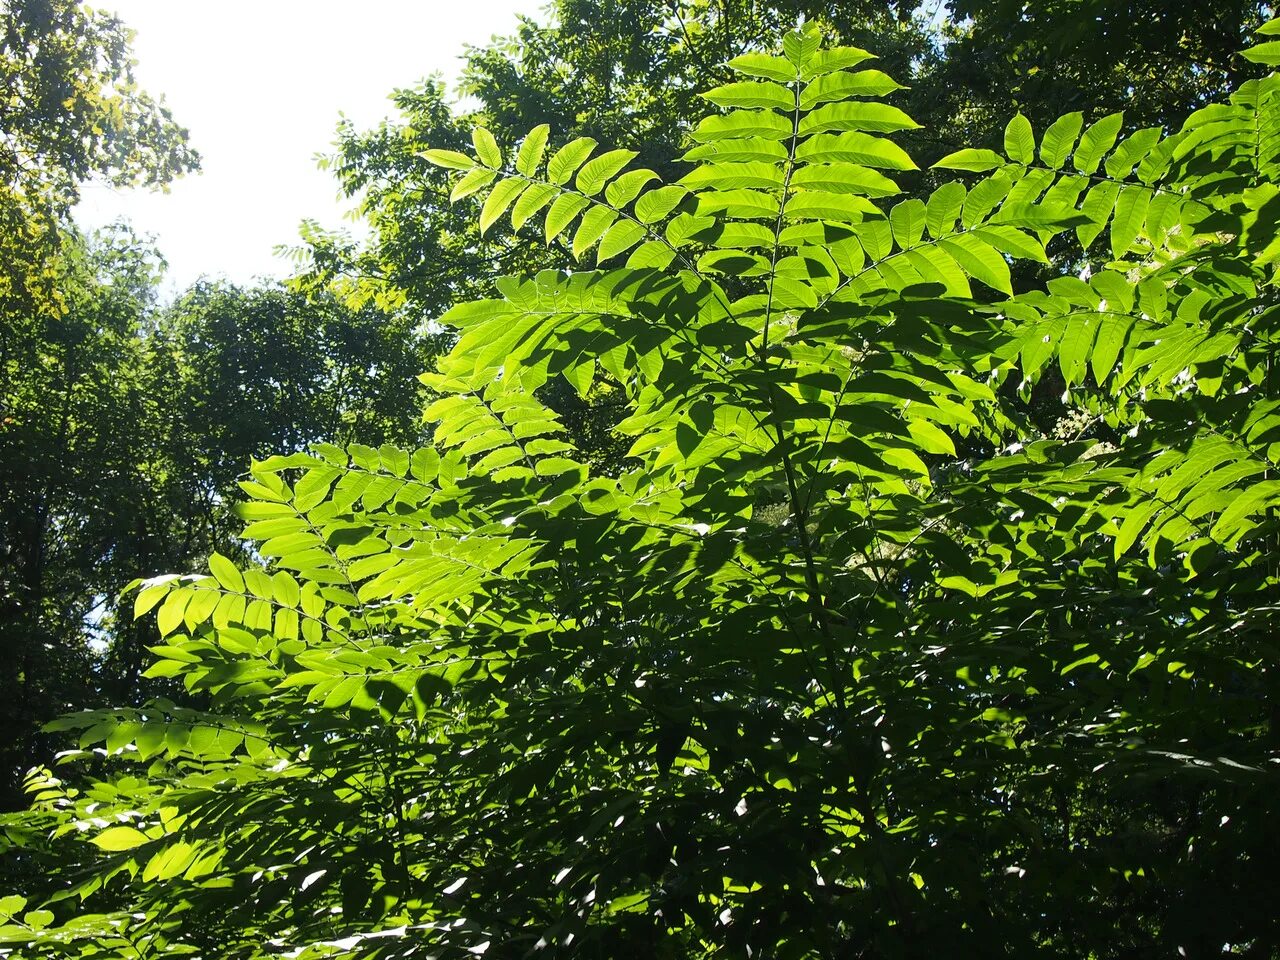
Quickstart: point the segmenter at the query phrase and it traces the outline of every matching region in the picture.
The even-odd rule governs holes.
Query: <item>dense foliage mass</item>
[[[1280,76],[1250,80],[1170,133],[1069,113],[1041,128],[1017,114],[996,148],[962,148],[933,164],[940,183],[902,199],[917,164],[897,140],[918,124],[886,99],[899,88],[859,47],[822,45],[813,27],[786,34],[779,56],[753,51],[728,62],[735,78],[703,95],[721,110],[697,123],[678,180],[635,167],[636,153],[535,128],[512,150],[477,126],[471,150],[431,149],[424,159],[455,171],[451,199],[476,198],[482,234],[510,219],[517,250],[531,231],[579,264],[499,279],[490,298],[460,303],[439,318],[458,338],[430,375],[429,445],[321,445],[254,463],[239,511],[250,548],[239,563],[215,553],[206,573],[137,583],[136,613],[156,612],[161,638],[147,673],[176,692],[138,708],[74,713],[57,725],[80,736],[58,770],[32,774],[33,809],[5,823],[30,878],[0,934],[29,957],[765,956],[785,957],[1273,955],[1280,940],[1269,856],[1277,848],[1275,611],[1280,407],[1273,366],[1280,159]],[[614,406],[624,457],[579,443],[550,402],[568,390]],[[1062,395],[1057,423],[1039,423],[1027,401],[1047,387]],[[1246,57],[1275,66],[1280,40],[1264,39]]]
[[[197,567],[212,550],[241,557],[228,507],[248,458],[301,449],[314,440],[417,443],[419,397],[395,385],[430,365],[451,334],[424,324],[457,300],[488,295],[492,273],[526,274],[574,264],[568,245],[526,244],[503,230],[480,234],[473,216],[449,204],[447,176],[420,156],[428,145],[460,147],[478,121],[509,149],[529,126],[546,121],[566,140],[582,135],[639,152],[637,162],[675,180],[683,137],[702,117],[701,90],[730,78],[725,60],[767,46],[799,16],[817,17],[833,40],[878,51],[881,69],[910,83],[894,100],[924,126],[900,136],[921,167],[962,145],[997,146],[1005,118],[1019,108],[1039,127],[1076,108],[1176,129],[1189,113],[1241,83],[1251,66],[1233,55],[1267,7],[1252,0],[1228,0],[1212,5],[1016,4],[993,0],[933,4],[742,0],[558,0],[546,24],[522,21],[515,36],[468,52],[465,85],[477,109],[460,117],[438,82],[395,93],[401,116],[369,132],[342,125],[331,168],[372,229],[368,244],[307,226],[298,253],[304,267],[286,293],[272,285],[240,290],[201,282],[169,306],[155,299],[163,264],[153,250],[122,233],[101,241],[78,236],[66,216],[86,176],[114,182],[160,182],[194,164],[194,154],[162,106],[133,84],[126,31],[116,18],[61,0],[0,0],[1,70],[11,98],[3,114],[6,177],[0,306],[0,720],[0,809],[23,806],[22,777],[59,740],[37,730],[67,708],[109,703],[139,705],[167,685],[139,676],[151,623],[132,624],[115,593],[129,578]],[[543,393],[586,458],[600,469],[614,469],[627,443],[611,429],[623,412],[603,388],[582,397],[560,379]],[[1044,430],[1064,415],[1060,383],[1041,381],[1028,407]],[[922,197],[941,180],[907,172],[903,188]],[[1014,264],[1014,284],[1041,267]]]

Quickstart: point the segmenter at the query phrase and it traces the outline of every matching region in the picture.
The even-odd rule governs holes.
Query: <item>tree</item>
[[[0,72],[6,97],[0,113],[0,235],[5,238],[0,250],[0,299],[58,299],[47,264],[57,248],[60,227],[79,197],[79,185],[95,175],[117,185],[160,185],[198,166],[198,155],[186,144],[186,131],[175,124],[168,110],[134,85],[128,32],[114,15],[87,9],[76,0],[6,0],[0,7]]]
[[[508,153],[481,127],[472,152],[438,149],[428,159],[456,171],[455,197],[477,196],[482,231],[509,214],[596,256],[597,268],[498,279],[495,296],[458,305],[442,318],[459,339],[431,377],[433,442],[420,450],[327,445],[255,463],[240,512],[265,571],[214,555],[207,573],[138,583],[137,612],[156,610],[161,637],[150,671],[208,699],[202,710],[166,703],[66,717],[81,746],[31,781],[36,806],[5,827],[44,907],[13,896],[2,934],[32,956],[474,956],[756,955],[778,957],[1253,955],[1275,952],[1276,695],[1274,669],[1277,402],[1272,376],[1280,75],[1250,81],[1167,137],[1069,113],[1038,133],[1022,115],[1007,124],[1002,151],[964,148],[936,164],[965,177],[903,200],[894,178],[914,165],[892,136],[915,122],[881,98],[896,88],[856,47],[824,48],[809,27],[786,35],[780,56],[754,52],[731,62],[739,78],[706,94],[722,109],[694,129],[689,174],[669,184],[582,139],[551,149],[543,126]],[[618,429],[633,441],[619,475],[593,471],[540,396],[561,378],[583,392],[607,375],[628,407]],[[1066,384],[1077,425],[1062,438],[1040,437],[1017,394],[1052,374]],[[1075,241],[1087,269],[1015,290],[1009,261],[1043,261],[1053,240]],[[1271,39],[1246,52],[1254,62],[1280,63]]]
[[[86,242],[65,230],[82,182],[96,176],[117,184],[162,184],[197,165],[197,157],[166,109],[134,85],[127,32],[115,17],[89,10],[73,0],[9,0],[0,5],[0,76],[4,91],[0,112],[0,631],[4,643],[0,678],[5,744],[0,751],[0,807],[9,808],[19,797],[20,771],[45,752],[32,737],[33,727],[73,704],[96,702],[93,657],[85,646],[86,632],[103,614],[102,600],[120,580],[102,588],[112,569],[103,531],[127,500],[123,490],[139,467],[123,443],[138,434],[134,424],[146,402],[140,392],[146,345],[136,339],[140,315],[149,307],[156,257],[130,236]]]

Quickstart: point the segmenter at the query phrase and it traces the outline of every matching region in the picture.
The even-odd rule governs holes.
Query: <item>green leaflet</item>
[[[736,110],[722,116],[708,116],[689,135],[697,143],[708,143],[728,139],[757,138],[772,140],[785,140],[793,134],[793,125],[790,120],[772,111],[766,110]]]
[[[852,97],[881,97],[903,88],[885,74],[876,70],[864,70],[856,72],[838,71],[825,73],[804,86],[799,96],[799,107],[803,110],[811,110],[817,105],[834,101],[845,101]]]
[[[951,232],[961,212],[967,192],[961,183],[953,181],[940,187],[931,194],[926,205],[926,221],[930,235],[935,239],[947,233]]]
[[[1024,164],[1030,164],[1035,159],[1035,138],[1030,122],[1020,112],[1008,124],[1004,133],[1004,144],[1006,156],[1013,162]]]
[[[637,155],[634,151],[616,150],[607,152],[588,161],[579,170],[575,183],[576,188],[585,195],[594,196],[602,190],[606,182],[613,177]]]
[[[786,111],[795,108],[795,96],[790,89],[777,83],[752,81],[742,81],[721,86],[702,94],[704,98],[720,106],[744,108],[772,108]]]
[[[833,131],[856,131],[888,133],[919,128],[917,124],[899,109],[886,104],[874,102],[841,102],[824,105],[810,112],[800,120],[798,131],[801,136]]]
[[[730,60],[727,65],[736,72],[741,74],[786,82],[796,78],[796,69],[794,65],[784,58],[755,53],[741,55]]]
[[[469,156],[455,151],[436,149],[424,151],[419,155],[433,164],[447,169],[468,170],[474,167],[475,161]]]
[[[548,243],[555,239],[591,202],[586,198],[575,194],[563,193],[555,199],[547,213],[545,223],[545,236]]]
[[[1117,113],[1109,115],[1089,126],[1084,132],[1076,149],[1073,160],[1075,168],[1083,173],[1090,174],[1096,171],[1102,158],[1113,146],[1120,131],[1124,115]]]
[[[965,233],[957,235],[953,238],[943,238],[937,242],[964,268],[969,275],[995,290],[1011,295],[1012,289],[1008,265],[996,249],[974,235]]]
[[[128,850],[149,842],[149,838],[139,830],[126,826],[119,826],[106,829],[91,839],[94,844],[105,851],[114,852]]]
[[[455,202],[484,188],[497,177],[496,171],[483,169],[473,169],[457,182],[450,192],[450,201]]]
[[[491,169],[496,170],[502,166],[503,160],[502,154],[492,133],[483,127],[475,127],[472,131],[472,138],[477,157],[483,165]]]
[[[689,193],[681,186],[665,186],[645,192],[636,200],[634,209],[637,219],[644,223],[652,223],[668,216]]]
[[[1117,196],[1110,234],[1113,258],[1119,259],[1126,254],[1140,233],[1146,220],[1151,194],[1146,188],[1135,186],[1130,186],[1122,189]]]
[[[897,184],[886,176],[868,168],[853,164],[837,162],[833,163],[811,164],[798,168],[792,176],[791,181],[797,188],[808,188],[837,193],[852,193],[875,197],[891,196],[899,192]],[[729,183],[737,183],[732,178]]]
[[[781,188],[784,178],[783,171],[775,165],[763,163],[723,163],[707,162],[701,164],[680,180],[680,185],[690,190],[707,189],[764,189]]]
[[[502,215],[525,188],[526,184],[519,180],[510,179],[501,181],[488,195],[482,208],[479,220],[480,228],[482,234],[488,230]]]
[[[606,191],[606,199],[609,204],[617,208],[624,207],[638,196],[643,189],[652,181],[657,179],[657,175],[651,171],[642,169],[626,172],[608,184]]]
[[[997,168],[1003,165],[1006,161],[994,151],[982,149],[966,148],[948,155],[935,163],[932,167],[940,169],[952,169],[973,172],[981,172]]]
[[[806,139],[796,150],[796,158],[809,162],[826,162],[841,161],[872,167],[894,170],[912,170],[917,168],[908,154],[889,139],[852,131],[840,134],[817,134]]]
[[[1078,111],[1064,115],[1052,123],[1045,131],[1042,138],[1039,151],[1041,161],[1052,169],[1060,169],[1070,155],[1083,126],[1083,114]]]
[[[232,562],[217,552],[210,555],[209,562],[210,570],[224,589],[234,592],[242,592],[245,588],[244,580],[239,571]],[[135,616],[139,612],[135,610]]]
[[[525,176],[533,176],[541,162],[549,136],[550,128],[548,124],[542,124],[531,130],[524,139],[518,152],[515,163],[516,171]]]
[[[511,210],[511,221],[514,229],[519,229],[558,195],[559,191],[554,184],[535,184],[530,185],[520,194]]]
[[[584,137],[575,140],[559,149],[548,161],[547,174],[550,181],[558,185],[566,184],[578,169],[587,159],[596,147],[597,141]]]
[[[926,220],[926,205],[918,199],[911,199],[893,206],[889,218],[895,241],[900,248],[905,250],[919,243],[923,234]]]

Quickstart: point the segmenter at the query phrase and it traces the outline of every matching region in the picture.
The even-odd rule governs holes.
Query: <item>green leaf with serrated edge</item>
[[[1060,169],[1069,157],[1083,126],[1083,114],[1078,111],[1064,115],[1055,121],[1046,129],[1040,144],[1040,158],[1045,165],[1053,169]]]
[[[1004,148],[1006,156],[1013,162],[1024,164],[1031,164],[1035,158],[1035,140],[1034,133],[1029,120],[1022,114],[1018,112],[1008,123],[1004,132]]]
[[[172,578],[163,583],[144,585],[135,598],[133,613],[135,619],[139,618],[151,610],[158,603],[165,598],[173,587],[176,578]]]
[[[558,150],[547,163],[547,175],[549,180],[558,185],[567,184],[577,170],[588,158],[597,145],[597,141],[588,137],[582,137],[570,142]]]
[[[728,139],[756,138],[778,140],[787,140],[793,135],[793,124],[790,119],[770,110],[736,110],[724,115],[705,117],[689,135],[692,140],[699,143],[705,143]]]
[[[616,208],[623,208],[638,196],[649,183],[657,179],[657,175],[652,171],[645,169],[627,171],[608,184],[605,193],[607,202]]]
[[[839,194],[812,189],[797,192],[788,199],[784,209],[784,217],[790,219],[806,218],[826,220],[845,220],[856,223],[881,215],[879,208],[866,197],[850,194]]]
[[[667,225],[664,235],[671,246],[678,247],[693,241],[694,238],[703,232],[716,227],[716,219],[709,217],[696,217],[682,212],[674,218]]]
[[[456,151],[440,149],[428,149],[417,154],[434,165],[449,169],[464,170],[471,170],[476,164],[473,158]]]
[[[909,420],[907,427],[912,437],[924,452],[937,455],[956,456],[956,450],[953,440],[946,432],[927,420]]]
[[[796,66],[783,58],[757,53],[749,53],[731,59],[726,65],[735,72],[749,76],[786,82],[794,79],[797,75]]]
[[[1005,162],[1004,158],[994,151],[985,149],[965,148],[948,155],[932,165],[932,169],[949,169],[973,172],[983,172],[1003,166]]]
[[[1073,160],[1075,168],[1083,173],[1090,174],[1095,172],[1104,155],[1110,150],[1115,143],[1123,122],[1123,113],[1115,113],[1105,117],[1091,125],[1084,132],[1076,149]]]
[[[1127,186],[1121,190],[1116,200],[1110,235],[1112,254],[1115,259],[1120,259],[1126,254],[1140,233],[1145,222],[1151,194],[1145,187]]]
[[[575,183],[576,188],[585,195],[594,196],[599,193],[607,182],[633,159],[637,156],[636,152],[628,150],[613,150],[600,155],[590,160],[582,166],[578,173]]]
[[[823,74],[806,85],[801,92],[800,109],[809,110],[822,103],[847,100],[852,97],[883,97],[903,87],[881,71],[875,70],[864,70],[855,72],[840,71]]]
[[[323,501],[335,479],[339,476],[340,471],[331,467],[317,467],[307,472],[297,483],[294,490],[294,504],[299,512],[305,513]]]
[[[998,172],[974,185],[967,193],[962,205],[961,222],[966,227],[970,227],[984,220],[1006,197],[1013,182],[1003,170]]]
[[[799,189],[813,189],[836,193],[851,193],[875,197],[887,197],[899,193],[900,189],[895,181],[872,169],[848,163],[831,163],[827,164],[810,164],[797,168],[791,178],[792,185]]]
[[[852,101],[848,102],[827,104],[812,111],[800,120],[798,131],[801,136],[832,131],[856,131],[888,133],[920,128],[918,124],[902,111],[885,103]]]
[[[501,151],[492,133],[485,128],[477,126],[472,129],[472,137],[477,157],[485,166],[495,170],[502,166],[502,156]]]
[[[1109,377],[1122,350],[1131,325],[1127,318],[1101,314],[1096,339],[1088,361],[1096,382],[1100,385],[1105,383]]]
[[[119,852],[135,848],[149,842],[150,838],[135,828],[127,826],[117,826],[108,828],[92,838],[91,842],[103,850],[109,852]]]
[[[967,192],[963,185],[955,180],[941,186],[931,194],[926,204],[926,222],[930,235],[935,239],[954,230],[956,221],[961,212]]]
[[[1214,524],[1210,535],[1214,538],[1232,545],[1242,537],[1247,527],[1246,521],[1248,517],[1266,508],[1273,506],[1280,497],[1280,481],[1268,480],[1253,485],[1242,493],[1232,498],[1228,506],[1222,512]]]
[[[925,205],[922,201],[913,198],[897,204],[890,210],[889,219],[894,238],[899,248],[904,250],[919,244],[925,228]]]
[[[765,81],[740,81],[714,88],[700,96],[719,106],[733,108],[772,108],[786,111],[794,108],[795,96],[790,89],[777,83]]]
[[[777,193],[748,190],[725,190],[701,194],[698,198],[696,213],[700,215],[718,214],[722,216],[740,219],[776,219],[781,201],[781,196]]]
[[[585,213],[572,241],[572,251],[575,258],[579,258],[598,241],[616,220],[618,215],[607,207],[594,206]]]
[[[548,244],[567,228],[581,211],[591,204],[586,198],[575,194],[561,194],[549,208],[545,222],[545,237]]]
[[[835,47],[827,49],[819,49],[809,60],[801,72],[801,78],[806,80],[824,73],[855,66],[869,59],[875,59],[874,55],[862,49],[851,47]]]
[[[1270,41],[1265,43],[1253,46],[1241,51],[1241,56],[1250,61],[1270,67],[1280,66],[1280,41]]]
[[[530,185],[519,197],[512,208],[511,217],[513,228],[518,230],[561,192],[554,184],[535,183]]]
[[[594,360],[588,360],[587,362],[576,365],[563,373],[564,377],[581,397],[586,398],[594,379],[596,365]]]
[[[770,271],[770,261],[762,256],[739,250],[714,250],[702,255],[697,262],[700,271],[715,273],[723,273],[734,276],[767,276]]]
[[[783,43],[784,54],[786,59],[802,69],[817,51],[821,40],[819,33],[815,26],[811,24],[806,24],[802,27],[789,32],[784,36]]]
[[[745,137],[736,139],[718,140],[700,145],[687,151],[682,155],[681,160],[689,162],[700,160],[720,160],[728,162],[784,162],[788,157],[787,149],[781,142],[754,137]]]
[[[645,238],[645,231],[643,227],[631,220],[620,220],[612,225],[601,240],[597,255],[597,262],[602,263],[628,250]]]
[[[456,202],[482,189],[492,182],[497,176],[496,171],[481,168],[477,168],[470,171],[455,184],[450,193],[450,202]]]
[[[967,276],[953,257],[938,245],[927,245],[905,251],[904,255],[926,281],[933,281],[943,285],[948,296],[968,299],[972,297],[972,291]]]
[[[1044,247],[1038,240],[1007,224],[989,224],[972,229],[971,233],[999,250],[1016,258],[1028,259],[1047,264],[1049,261]]]
[[[689,193],[684,187],[669,185],[645,192],[636,201],[634,207],[635,216],[641,223],[652,223],[662,219],[671,213]]]
[[[776,165],[760,163],[702,163],[682,178],[678,184],[688,190],[709,189],[765,189],[780,188],[784,181],[783,171]]]
[[[1157,501],[1140,505],[1128,513],[1120,527],[1114,542],[1114,554],[1117,560],[1128,552],[1140,537],[1152,518],[1161,510],[1165,509],[1165,505]]]
[[[526,181],[514,179],[507,179],[498,183],[485,199],[479,218],[479,229],[482,236],[496,222],[526,187]]]
[[[1110,182],[1101,182],[1091,188],[1081,206],[1081,212],[1092,220],[1092,224],[1075,228],[1082,248],[1087,249],[1105,227],[1111,216],[1120,188],[1118,184]]]
[[[1066,384],[1070,387],[1082,382],[1088,369],[1088,359],[1100,327],[1097,316],[1087,315],[1071,318],[1067,323],[1059,345],[1059,366]]]
[[[547,124],[541,124],[530,130],[524,139],[518,152],[515,167],[518,172],[525,176],[533,176],[536,172],[544,154],[551,127]]]
[[[796,150],[796,159],[808,162],[824,162],[841,161],[885,169],[906,171],[917,169],[916,165],[905,151],[890,140],[854,131],[837,134],[820,134],[810,137],[800,144]]]
[[[952,238],[944,238],[937,242],[950,253],[969,275],[985,284],[993,289],[1011,296],[1012,292],[1009,268],[1003,257],[989,244],[969,234],[959,234]]]
[[[1106,160],[1105,167],[1107,175],[1115,179],[1122,179],[1129,176],[1135,166],[1144,159],[1159,142],[1162,136],[1162,128],[1146,128],[1136,132],[1121,142]]]
[[[227,590],[238,593],[244,591],[245,585],[241,573],[229,559],[219,553],[215,552],[210,555],[208,563],[210,570],[221,586]]]

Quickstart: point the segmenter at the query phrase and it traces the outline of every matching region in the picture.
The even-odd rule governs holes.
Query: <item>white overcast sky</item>
[[[223,276],[237,283],[288,275],[290,265],[273,254],[275,246],[296,243],[298,222],[309,217],[330,228],[348,225],[332,174],[316,170],[315,155],[329,152],[340,112],[365,129],[393,113],[389,93],[436,72],[454,84],[466,43],[479,45],[514,31],[519,13],[545,22],[544,0],[331,0],[221,0],[216,4],[187,0],[99,0],[91,5],[116,12],[135,33],[134,49],[140,86],[164,98],[202,156],[202,172],[177,180],[166,193],[87,185],[77,212],[78,223],[89,228],[126,217],[140,233],[153,234],[170,267],[165,287],[179,290],[201,276]]]

